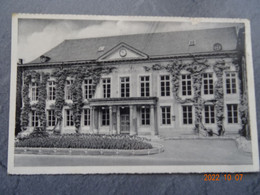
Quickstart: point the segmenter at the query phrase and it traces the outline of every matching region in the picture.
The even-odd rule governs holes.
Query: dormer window
[[[42,55],[41,57],[40,55],[40,60],[42,63],[47,62],[51,59],[50,57]]]
[[[195,46],[196,42],[196,40],[189,40],[189,46]]]

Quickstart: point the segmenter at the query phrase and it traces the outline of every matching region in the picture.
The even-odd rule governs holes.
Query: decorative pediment
[[[109,61],[122,60],[139,59],[144,59],[148,58],[148,55],[128,45],[124,43],[121,43],[119,44],[104,54],[97,59],[97,61]]]

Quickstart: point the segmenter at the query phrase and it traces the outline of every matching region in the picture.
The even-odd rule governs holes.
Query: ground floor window
[[[228,119],[228,123],[232,124],[233,123],[238,123],[238,105],[236,104],[227,104],[227,111]]]
[[[189,106],[182,106],[183,114],[183,124],[192,124],[192,116],[193,118],[192,113],[192,106],[188,105]]]
[[[207,124],[211,124],[215,123],[215,112],[214,105],[205,105],[204,111],[205,113],[204,112],[205,116],[205,123]]]
[[[162,118],[162,124],[165,125],[170,125],[171,123],[171,107],[169,106],[163,106],[162,108],[161,106]]]
[[[141,124],[144,125],[150,125],[150,108],[144,107],[145,108],[141,108]]]
[[[48,122],[47,120],[48,126],[55,126],[55,115],[54,110],[48,110]]]
[[[107,107],[102,107],[102,125],[105,126],[109,126],[109,120],[110,122],[109,115],[109,108]]]
[[[66,110],[66,126],[73,126],[74,125],[73,118],[73,114],[72,110]]]
[[[84,124],[85,126],[89,126],[90,124],[90,109],[84,109]]]
[[[31,126],[34,127],[38,127],[40,125],[38,113],[34,110],[32,111],[31,120]]]

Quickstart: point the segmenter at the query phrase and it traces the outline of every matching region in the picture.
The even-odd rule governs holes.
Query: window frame
[[[90,126],[91,125],[90,122],[91,124],[90,117],[90,108],[84,108],[83,111],[83,125],[86,126]]]
[[[213,72],[204,72],[206,73],[202,73],[202,82],[203,88],[202,86],[203,94],[204,95],[214,95],[214,76]],[[204,75],[208,75],[207,76],[205,79]],[[213,82],[211,83],[210,84],[210,79]],[[211,76],[211,77],[209,76],[210,74]],[[204,92],[207,91],[207,93]],[[207,86],[206,88],[204,87]],[[206,84],[205,82],[206,80]],[[212,89],[211,87],[212,85]]]
[[[139,75],[139,89],[140,97],[147,97],[151,97],[152,93],[151,95],[151,87],[152,89],[151,80],[151,75]],[[149,88],[148,91],[149,95],[147,96],[147,89],[146,91],[147,86],[145,84],[144,87],[145,85],[144,90],[144,95],[142,96],[142,83],[145,83],[143,84],[147,83],[149,84]],[[149,79],[148,83],[147,81],[141,81],[142,77],[148,77]]]
[[[53,109],[48,109],[47,112],[47,126],[50,127],[54,127],[56,124],[55,110]],[[49,113],[54,112],[51,114]]]
[[[92,99],[94,96],[94,90],[93,79],[89,78],[85,78],[83,81],[83,86],[84,98],[85,100]],[[85,82],[88,81],[87,83]],[[91,84],[90,82],[91,80]]]
[[[182,74],[180,75],[181,79],[180,78],[181,82],[181,96],[186,97],[191,97],[193,95],[193,91],[192,86],[193,85],[192,78],[191,74]],[[185,93],[186,93],[184,96],[184,92],[183,87],[184,87],[183,82],[185,82],[185,88],[186,86]],[[186,83],[190,81],[190,86],[190,90],[188,90],[188,87],[189,85]],[[190,94],[187,94],[188,91],[190,91]],[[189,77],[191,78],[187,79],[188,75]],[[184,75],[186,78],[183,78]]]
[[[72,100],[72,94],[71,87],[74,82],[74,79],[68,79],[66,80],[65,91],[65,100]],[[68,84],[69,82],[69,86]]]
[[[165,126],[169,126],[172,125],[171,114],[172,116],[171,110],[171,106],[169,105],[162,105],[161,107],[160,105],[161,111],[161,125]],[[167,109],[165,108],[169,109],[169,113],[167,110],[166,113],[166,114],[164,113],[162,112],[164,112],[163,109]],[[165,114],[166,117],[164,120],[163,113],[164,114]],[[169,119],[169,123],[166,121]],[[169,114],[169,118],[168,117],[167,115]],[[165,124],[163,121],[165,120]]]
[[[194,121],[193,123],[194,117],[194,115],[193,110],[194,110],[192,105],[181,105],[182,115],[182,124],[186,126],[189,125],[193,125]],[[187,123],[184,122],[184,117],[185,119],[184,114],[184,107],[191,107],[191,112],[190,110],[191,114],[191,116],[190,118],[187,114],[188,117],[186,117]],[[191,124],[189,121],[191,118]],[[187,112],[186,110],[185,112]]]
[[[130,83],[131,79],[130,76],[120,76],[119,79],[119,96],[123,98],[124,98],[125,97],[131,97],[131,81]],[[129,84],[129,96],[125,95],[128,93],[126,93],[126,89],[127,89],[125,85],[124,88],[125,86],[124,91],[124,95],[125,93],[124,97],[122,97],[122,84],[126,85],[126,84]],[[128,81],[124,81],[123,84],[121,79],[125,78],[124,79],[128,78],[129,79],[128,83],[126,82]]]
[[[56,82],[54,80],[50,80],[49,82],[48,80],[48,100],[52,100],[51,101],[56,99]]]
[[[39,115],[36,110],[32,110],[31,113],[31,127],[39,127],[40,126],[40,122]]]
[[[39,95],[39,87],[38,83],[34,82],[32,82],[31,85],[31,101],[38,101]]]
[[[65,126],[68,127],[74,127],[73,112],[71,109],[65,109]],[[68,113],[69,111],[69,115]]]
[[[105,107],[103,108],[105,109],[101,109],[101,126],[110,126],[110,114],[109,107],[107,106]]]
[[[160,75],[159,76],[159,83],[158,87],[159,85],[159,91],[158,89],[159,93],[159,96],[164,98],[171,97],[171,75],[167,74],[162,74]],[[162,77],[166,77],[167,75],[169,78],[169,80],[166,80],[166,79],[162,81]],[[167,91],[167,84],[165,83],[169,83],[169,88],[168,90],[170,91]],[[162,95],[162,88],[164,88],[164,95]],[[162,83],[164,83],[164,86],[162,86]],[[169,93],[167,96],[167,92]]]
[[[207,125],[211,125],[216,124],[216,116],[215,105],[210,104],[206,104],[205,106],[204,104],[204,123]],[[207,110],[209,111],[206,111],[206,107],[210,108]],[[208,119],[208,122],[205,120]],[[212,109],[213,106],[213,111]],[[212,115],[213,112],[213,117]],[[205,113],[207,112],[207,114]],[[213,123],[212,121],[213,119]]]
[[[102,78],[102,86],[103,98],[111,98],[111,93],[112,79],[109,77],[106,77]],[[103,82],[106,81],[105,83]],[[110,82],[107,82],[108,81]]]
[[[141,116],[140,120],[141,126],[150,126],[151,124],[151,108],[146,106],[145,107],[141,107],[141,111],[140,112]],[[142,112],[145,111],[144,113]],[[144,115],[144,119],[143,117]],[[144,120],[144,124],[143,122]]]
[[[225,94],[228,95],[236,95],[238,92],[238,73],[235,71],[226,71],[225,74]],[[227,74],[235,74],[235,76],[234,77],[230,76],[227,76]],[[227,80],[229,80],[230,89],[228,86]],[[235,79],[235,81],[233,84],[232,79]],[[234,89],[232,85],[233,85],[234,83],[235,87]],[[230,90],[229,94],[228,91],[228,90]],[[235,90],[235,92],[232,91]]]
[[[227,114],[227,124],[238,124],[239,122],[239,108],[238,104],[226,104]],[[232,120],[230,123],[229,118],[230,120],[229,112],[231,111],[231,117],[232,117],[231,120]],[[229,106],[231,106],[231,110],[230,110],[229,111]],[[234,105],[236,108],[236,110],[235,110],[234,109]],[[235,111],[236,111],[236,113],[234,112]]]

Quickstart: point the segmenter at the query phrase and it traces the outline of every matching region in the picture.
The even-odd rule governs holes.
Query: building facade
[[[71,133],[117,134],[170,136],[195,134],[212,135],[236,134],[247,125],[247,96],[245,86],[246,81],[243,75],[246,67],[243,61],[243,48],[239,35],[242,29],[231,28],[224,28],[191,31],[128,35],[72,40],[66,40],[56,47],[29,63],[18,63],[18,74],[17,121],[18,127],[23,130],[32,131],[37,127],[44,127],[50,133],[54,132],[63,134]]]

